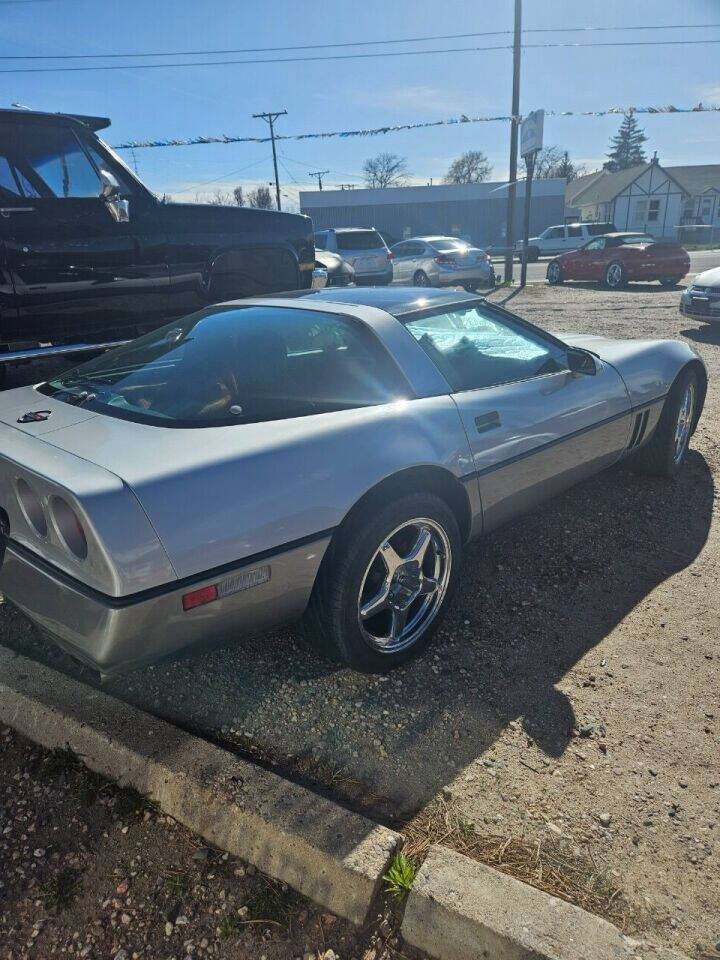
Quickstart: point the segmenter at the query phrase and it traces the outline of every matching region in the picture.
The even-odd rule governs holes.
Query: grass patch
[[[227,941],[239,937],[243,931],[243,921],[234,916],[224,916],[221,922],[219,936],[222,941]]]
[[[395,897],[402,897],[408,894],[412,887],[415,877],[416,870],[414,864],[403,852],[399,852],[395,856],[387,874],[383,878],[386,883],[386,892]]]
[[[541,890],[609,920],[627,931],[635,926],[635,915],[609,870],[597,862],[589,852],[578,853],[571,843],[555,837],[530,840],[523,837],[483,834],[461,817],[451,804],[441,800],[432,803],[404,828],[406,854],[419,864],[424,860],[431,844],[439,844],[501,871]]]
[[[57,912],[68,906],[78,889],[81,877],[78,871],[66,868],[61,870],[38,888],[37,897],[46,909]]]
[[[247,922],[266,922],[280,926],[286,927],[297,909],[305,902],[305,898],[290,888],[267,878],[261,878],[259,886],[245,903],[248,911]]]
[[[168,896],[173,899],[182,899],[186,897],[190,889],[190,883],[186,874],[181,871],[168,873],[165,877],[165,886]]]

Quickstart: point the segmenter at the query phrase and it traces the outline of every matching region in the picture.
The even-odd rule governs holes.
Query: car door
[[[409,251],[411,247],[408,241],[402,241],[389,248],[392,255],[393,273],[393,283],[403,284],[407,282]]]
[[[129,204],[129,221],[117,220],[109,203],[100,197],[101,183],[98,167],[81,142],[82,135],[71,124],[23,121],[3,123],[0,139],[8,153],[19,198],[0,209],[0,238],[4,244],[7,268],[16,294],[16,316],[3,325],[2,340],[7,343],[55,343],[120,338],[137,335],[138,329],[162,322],[167,301],[168,277],[161,238],[143,242],[137,234],[154,231],[148,206],[152,199],[135,193],[127,177],[120,180],[120,187]],[[95,156],[107,166],[98,146]]]
[[[485,527],[491,528],[617,460],[627,446],[630,433],[630,401],[622,378],[613,368],[594,357],[595,375],[572,373],[568,366],[568,349],[563,343],[487,304],[456,307],[407,320],[406,326],[447,378],[468,437],[478,479]]]
[[[587,238],[585,237],[583,227],[581,224],[569,224],[566,228],[565,250],[577,250],[585,243]]]
[[[566,250],[565,241],[565,227],[560,226],[551,228],[547,232],[547,236],[542,246],[542,253],[550,255],[562,254]]]
[[[616,252],[616,247],[607,237],[597,237],[583,248],[586,255],[584,259],[582,279],[593,281],[600,281],[604,279],[607,267]]]

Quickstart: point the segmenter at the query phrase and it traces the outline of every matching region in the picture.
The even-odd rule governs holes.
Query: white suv
[[[331,251],[337,253],[352,266],[355,272],[355,284],[360,285],[386,285],[392,282],[393,274],[392,255],[380,234],[373,228],[356,228],[348,227],[319,230],[314,233],[315,248]]]
[[[528,239],[528,262],[537,261],[540,256],[556,256],[568,251],[578,249],[595,236],[616,232],[616,226],[610,222],[597,222],[593,223],[574,223],[547,227],[539,236]],[[517,241],[516,246],[516,252],[521,256],[523,241]]]

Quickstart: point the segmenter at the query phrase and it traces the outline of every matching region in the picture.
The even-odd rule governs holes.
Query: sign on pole
[[[544,109],[539,109],[528,114],[522,121],[520,135],[520,152],[523,157],[542,149],[543,143]]]

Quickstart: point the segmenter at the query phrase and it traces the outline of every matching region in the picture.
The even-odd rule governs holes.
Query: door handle
[[[500,416],[497,411],[492,411],[490,413],[476,417],[475,422],[476,428],[478,433],[482,433],[500,426],[501,422]]]
[[[0,207],[0,216],[5,218],[9,218],[11,214],[18,213],[28,213],[35,212],[35,208],[31,207]]]

